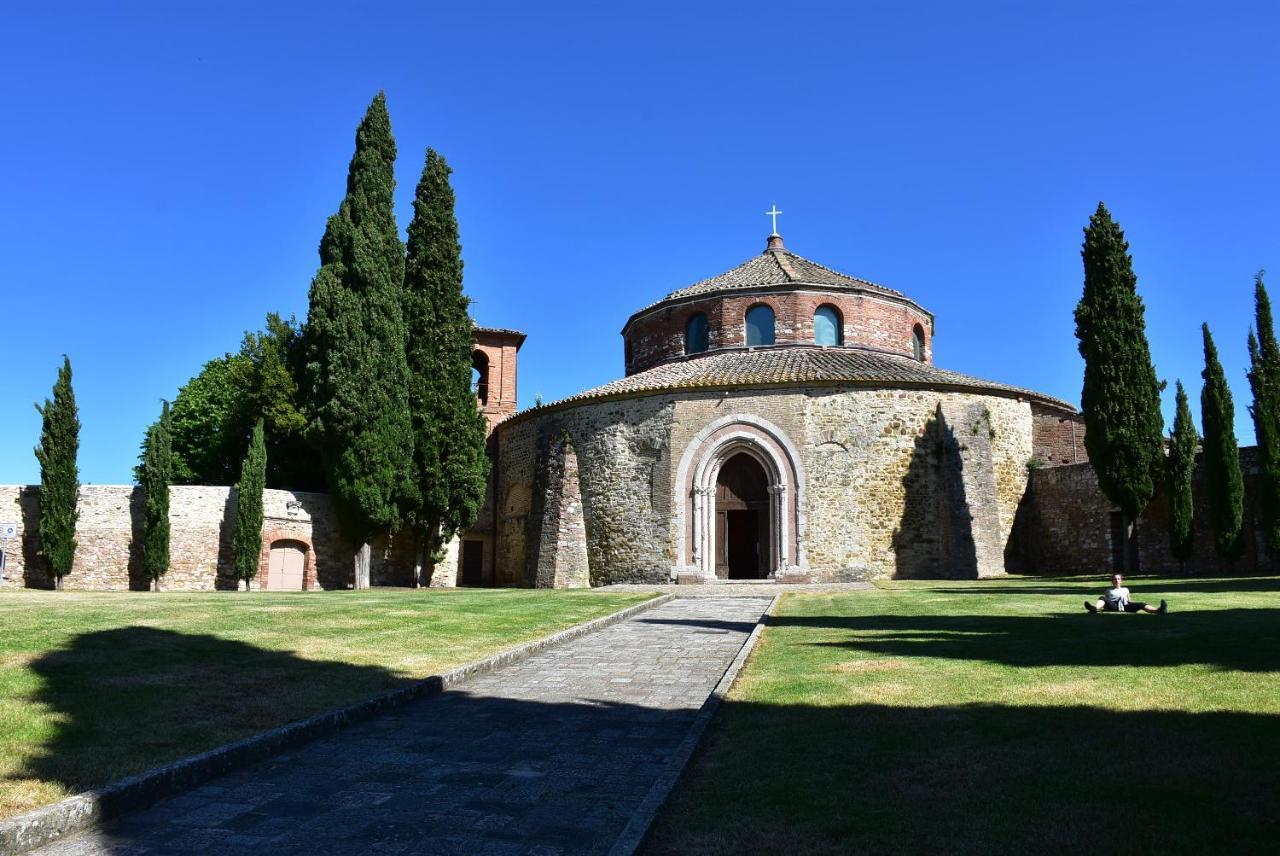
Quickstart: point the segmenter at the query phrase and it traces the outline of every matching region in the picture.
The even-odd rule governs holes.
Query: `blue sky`
[[[82,421],[82,481],[125,483],[144,427],[204,361],[230,349],[271,310],[303,315],[324,221],[341,200],[355,126],[372,95],[385,89],[400,150],[398,200],[402,227],[427,144],[441,150],[454,166],[469,291],[479,323],[528,331],[520,363],[520,403],[561,397],[622,375],[621,326],[631,312],[673,289],[729,268],[762,250],[774,201],[788,248],[833,267],[905,291],[937,314],[936,362],[946,368],[1031,387],[1078,403],[1081,372],[1071,314],[1081,288],[1080,231],[1100,198],[1108,204],[1131,240],[1158,373],[1169,382],[1184,379],[1198,408],[1201,320],[1211,323],[1235,392],[1240,440],[1251,441],[1244,339],[1252,317],[1252,273],[1270,265],[1280,293],[1277,6],[1266,4],[1109,3],[558,4],[11,3],[0,31],[2,370],[6,416],[0,422],[0,482],[36,482],[39,418],[30,404],[48,395],[62,352],[72,356]]]

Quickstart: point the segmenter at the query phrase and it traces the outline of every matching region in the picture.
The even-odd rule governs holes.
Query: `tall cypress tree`
[[[40,512],[39,529],[41,548],[55,582],[55,588],[61,589],[64,576],[71,572],[77,545],[75,533],[78,516],[77,502],[79,489],[77,459],[80,423],[72,383],[72,371],[69,358],[65,356],[52,391],[52,398],[35,407],[42,417],[41,441],[34,451],[41,468]]]
[[[420,543],[416,580],[428,580],[444,544],[475,521],[483,497],[489,464],[485,451],[486,429],[471,384],[474,327],[468,311],[469,299],[463,294],[463,269],[454,195],[449,179],[451,170],[444,158],[428,148],[424,170],[416,189],[413,218],[409,226],[404,291],[404,311],[408,334],[406,349],[409,372],[409,397],[414,429],[414,457],[417,481],[416,504],[408,511]]]
[[[1085,445],[1104,494],[1121,509],[1127,539],[1137,517],[1152,498],[1163,464],[1163,423],[1160,407],[1161,384],[1157,379],[1145,332],[1144,305],[1136,290],[1137,282],[1124,233],[1101,202],[1083,233],[1084,291],[1075,313],[1079,351],[1085,363],[1081,405],[1086,426]],[[1126,566],[1129,560],[1129,550],[1121,550]]]
[[[1234,408],[1232,396],[1207,323],[1202,326],[1203,333],[1205,366],[1202,376],[1204,380],[1201,402],[1204,444],[1204,465],[1208,506],[1217,551],[1232,564],[1243,554],[1243,481],[1237,441],[1234,431]]]
[[[246,591],[250,590],[250,582],[256,575],[259,567],[262,545],[263,507],[263,492],[265,488],[267,461],[263,419],[259,418],[255,425],[247,454],[243,462],[238,487],[235,531],[233,538],[235,579],[244,581]]]
[[[305,343],[309,438],[318,446],[327,481],[345,532],[359,547],[355,556],[354,583],[357,588],[368,587],[371,539],[378,533],[397,530],[401,524],[400,510],[414,491],[411,423],[406,389],[405,332],[401,302],[404,274],[404,253],[393,211],[395,145],[383,94],[377,94],[356,132],[355,151],[349,167],[346,194],[336,214],[329,218],[320,246],[320,266],[311,286]]]
[[[1167,460],[1167,482],[1169,502],[1169,513],[1168,522],[1171,554],[1184,565],[1192,550],[1194,513],[1193,478],[1199,439],[1183,385],[1178,381],[1176,385],[1176,415],[1170,438]]]
[[[1250,358],[1249,377],[1253,398],[1250,410],[1254,423],[1259,462],[1259,480],[1258,485],[1260,522],[1269,552],[1274,556],[1280,555],[1280,345],[1277,341],[1269,298],[1263,282],[1263,273],[1259,272],[1255,279],[1256,334],[1250,330],[1248,342]]]
[[[142,542],[142,568],[155,589],[159,591],[159,580],[167,572],[170,562],[169,488],[172,482],[172,427],[169,402],[164,400],[160,419],[149,428],[144,444],[141,477],[144,504]]]

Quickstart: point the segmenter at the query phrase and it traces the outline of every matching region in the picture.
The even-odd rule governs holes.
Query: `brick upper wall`
[[[924,337],[924,363],[932,362],[933,318],[905,300],[809,287],[797,287],[788,291],[775,287],[765,291],[721,293],[659,305],[633,320],[624,331],[626,351],[624,358],[626,374],[633,374],[685,353],[686,327],[691,316],[705,312],[709,323],[709,350],[746,347],[746,311],[759,304],[770,305],[775,314],[776,344],[814,344],[814,313],[820,306],[831,305],[841,314],[844,345],[858,345],[898,354],[913,355],[913,329],[919,325]]]

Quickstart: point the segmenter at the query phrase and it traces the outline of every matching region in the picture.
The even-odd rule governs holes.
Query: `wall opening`
[[[716,577],[733,579],[755,579],[767,577],[773,571],[768,543],[770,528],[770,507],[767,474],[759,462],[751,455],[740,451],[727,460],[721,468],[717,477],[716,500]]]
[[[488,404],[489,382],[489,360],[486,354],[476,349],[473,353],[472,368],[472,385],[480,405]]]
[[[923,362],[925,359],[925,335],[922,327],[918,324],[913,327],[912,338],[912,351],[914,359]]]
[[[686,328],[685,347],[685,354],[694,354],[706,351],[709,346],[709,324],[706,314],[699,312],[689,318]]]
[[[843,335],[841,314],[834,306],[824,305],[817,309],[814,316],[814,343],[821,346],[838,346],[843,344]]]

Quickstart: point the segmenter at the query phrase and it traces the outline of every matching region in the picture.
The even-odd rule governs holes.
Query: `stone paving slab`
[[[673,600],[626,621],[543,652],[432,699],[416,702],[296,750],[216,779],[192,791],[121,818],[98,830],[59,841],[35,852],[49,856],[113,854],[243,853],[302,854],[536,854],[543,856],[607,852],[677,750],[704,703],[769,604],[759,598],[699,597]]]

